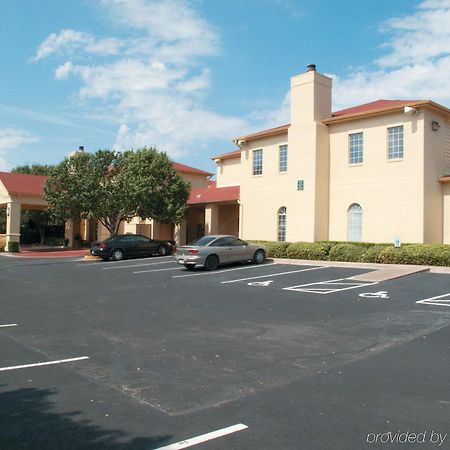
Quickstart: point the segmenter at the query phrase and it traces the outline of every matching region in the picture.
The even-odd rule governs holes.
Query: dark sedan
[[[110,258],[114,261],[118,261],[125,258],[138,257],[144,257],[154,255],[164,256],[173,253],[175,246],[175,242],[168,240],[154,240],[142,235],[132,234],[118,235],[112,236],[102,241],[92,244],[90,252],[94,256],[98,256],[105,260],[109,260]]]

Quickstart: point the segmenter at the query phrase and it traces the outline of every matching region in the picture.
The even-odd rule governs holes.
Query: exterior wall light
[[[433,120],[431,123],[431,127],[433,131],[438,131],[438,130],[440,127],[440,125],[438,121]]]

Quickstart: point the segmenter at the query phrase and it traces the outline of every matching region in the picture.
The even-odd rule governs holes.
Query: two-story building
[[[205,232],[210,233],[234,233],[245,239],[257,239],[287,241],[314,241],[321,240],[387,242],[399,239],[403,242],[426,243],[450,243],[450,109],[429,100],[379,100],[332,113],[332,80],[316,71],[314,65],[309,65],[307,72],[291,78],[291,119],[289,124],[235,138],[237,150],[214,157],[217,168],[217,186],[209,189],[198,189],[191,200],[198,212],[196,226],[204,215]]]

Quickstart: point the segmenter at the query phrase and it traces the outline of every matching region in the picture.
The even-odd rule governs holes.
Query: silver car
[[[178,263],[184,265],[184,267],[191,270],[198,265],[204,266],[208,270],[214,270],[220,265],[229,263],[251,261],[257,264],[263,263],[267,254],[267,249],[263,245],[247,243],[236,237],[231,235],[208,235],[200,238],[187,245],[178,247],[175,256]]]

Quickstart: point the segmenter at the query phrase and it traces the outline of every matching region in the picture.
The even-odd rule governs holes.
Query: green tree
[[[97,219],[107,228],[111,235],[117,234],[120,224],[125,221],[129,221],[136,216],[153,219],[159,222],[180,223],[184,216],[189,190],[189,186],[173,168],[172,163],[165,153],[161,153],[152,148],[145,148],[135,151],[118,152],[109,150],[100,150],[93,154],[79,151],[53,168],[46,183],[44,198],[48,201],[51,217],[57,221],[75,219]]]

